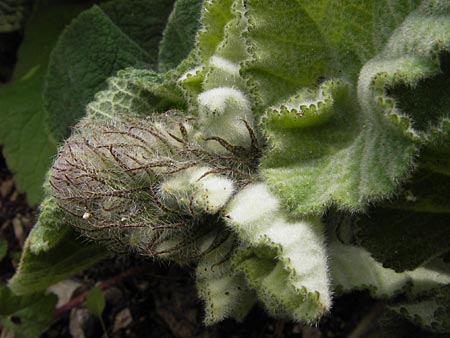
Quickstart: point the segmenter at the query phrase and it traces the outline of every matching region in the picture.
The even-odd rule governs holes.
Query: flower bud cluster
[[[200,248],[199,239],[211,232],[216,232],[217,224],[221,222],[220,211],[236,191],[249,182],[256,160],[254,151],[255,145],[245,148],[221,137],[202,136],[194,118],[180,118],[174,112],[163,115],[146,117],[119,116],[106,120],[86,118],[76,126],[71,136],[61,149],[52,169],[49,181],[52,195],[56,198],[60,207],[66,211],[67,222],[91,239],[105,242],[113,251],[127,251],[134,250],[144,255],[169,257],[179,261],[199,254],[206,248]],[[253,131],[249,126],[248,139],[254,139]],[[219,147],[217,151],[211,149]]]

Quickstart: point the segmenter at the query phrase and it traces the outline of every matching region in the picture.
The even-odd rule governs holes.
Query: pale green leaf
[[[233,318],[241,322],[256,302],[256,294],[249,288],[243,275],[235,272],[232,270],[230,258],[231,253],[234,249],[236,240],[234,236],[229,233],[228,237],[217,244],[216,236],[209,236],[204,239],[203,245],[208,248],[206,254],[200,259],[196,269],[196,282],[199,296],[204,303],[205,314],[204,321],[205,325],[211,325],[227,318]]]
[[[260,107],[267,107],[293,95],[303,86],[313,87],[322,78],[341,78],[351,82],[357,79],[361,66],[381,51],[394,30],[412,10],[418,6],[420,0],[366,1],[347,0],[338,2],[326,0],[310,1],[306,0],[292,1],[288,0],[276,1],[263,1],[250,0],[245,1],[249,23],[249,30],[246,36],[253,59],[244,66],[245,75],[256,86],[255,99],[261,103]]]
[[[443,75],[439,55],[446,52],[450,43],[450,12],[442,9],[445,2],[435,2],[427,8],[428,0],[409,15],[410,7],[393,4],[398,9],[395,20],[391,20],[394,14],[379,2],[361,4],[354,1],[346,1],[337,7],[321,2],[323,6],[289,2],[276,7],[269,17],[263,16],[267,8],[255,4],[249,12],[249,29],[248,38],[254,59],[246,63],[244,74],[252,85],[252,91],[260,100],[260,107],[267,107],[262,126],[269,141],[269,148],[262,161],[262,175],[276,194],[280,195],[289,211],[296,214],[321,213],[334,202],[339,208],[354,211],[363,211],[370,202],[392,196],[400,182],[410,175],[420,145],[439,141],[431,139],[447,116],[446,99],[441,99],[446,89],[430,92],[428,112],[414,110],[402,111],[402,102],[408,98],[401,86],[419,90],[415,95],[424,95],[421,84],[425,78],[425,88],[447,87],[448,75]],[[312,89],[321,77],[338,79],[325,80],[317,89]],[[359,12],[366,21],[374,24],[359,26]],[[284,34],[283,38],[262,40],[270,33],[272,37]],[[332,9],[336,15],[322,16]],[[426,114],[428,123],[420,122]],[[397,100],[389,95],[391,89]],[[293,62],[294,57],[303,62]],[[265,53],[268,49],[277,53]]]
[[[232,10],[233,0],[220,1],[215,0],[204,2],[201,12],[201,27],[196,37],[196,45],[195,54],[190,54],[199,60],[198,64],[185,72],[178,80],[178,84],[183,91],[184,96],[188,104],[189,112],[195,116],[198,109],[197,102],[197,96],[203,91],[205,82],[205,76],[208,71],[207,65],[219,46],[221,42],[225,37],[226,31],[225,27],[235,16]],[[216,87],[215,83],[208,87],[212,88]]]
[[[86,308],[90,310],[93,314],[99,318],[101,318],[106,304],[105,297],[101,288],[97,287],[95,287],[90,290],[89,290],[85,304]]]
[[[209,58],[215,53],[217,47],[224,37],[225,31],[225,26],[234,16],[231,10],[233,0],[214,0],[210,1],[205,1],[202,10],[202,17],[201,19],[202,27],[197,36],[197,44],[201,58],[204,63],[208,62]]]
[[[334,242],[329,245],[328,249],[330,260],[330,277],[336,289],[341,292],[349,292],[355,290],[360,290],[369,289],[373,297],[382,298],[389,298],[407,291],[414,295],[446,285],[450,283],[450,266],[439,261],[433,261],[424,266],[411,271],[397,272],[389,268],[385,268],[371,256],[369,252],[362,248],[350,245],[344,245],[338,242]]]
[[[185,108],[185,102],[180,92],[174,86],[169,79],[158,73],[148,70],[139,70],[130,68],[118,72],[117,76],[107,79],[108,87],[106,90],[97,93],[94,101],[89,104],[86,109],[88,114],[92,116],[100,116],[109,117],[120,114],[139,115],[143,115],[166,111],[170,109]]]
[[[323,228],[318,220],[308,219],[289,222],[281,211],[278,199],[270,193],[266,185],[261,183],[248,186],[239,192],[228,206],[225,212],[225,218],[228,224],[247,247],[240,248],[232,258],[234,270],[244,273],[250,287],[255,289],[259,299],[263,302],[268,311],[275,316],[288,316],[294,319],[313,323],[331,307],[331,295],[327,270],[327,260],[324,248]],[[259,202],[255,203],[257,197]]]

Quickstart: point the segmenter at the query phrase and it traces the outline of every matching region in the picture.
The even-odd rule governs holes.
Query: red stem
[[[136,275],[145,271],[147,269],[144,267],[136,267],[128,270],[118,275],[104,281],[98,283],[98,287],[103,290],[107,289],[119,283],[125,279],[132,276]],[[72,309],[80,305],[86,301],[88,294],[91,289],[80,294],[58,308],[55,311],[54,317],[59,318]]]

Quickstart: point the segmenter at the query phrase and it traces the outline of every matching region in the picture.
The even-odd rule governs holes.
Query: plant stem
[[[120,282],[125,279],[143,272],[149,268],[143,267],[136,267],[128,270],[118,275],[104,281],[98,283],[98,287],[103,290],[107,289]],[[73,308],[78,306],[85,302],[88,294],[90,290],[88,290],[75,297],[60,307],[56,309],[54,316],[56,318],[60,317],[69,311]]]

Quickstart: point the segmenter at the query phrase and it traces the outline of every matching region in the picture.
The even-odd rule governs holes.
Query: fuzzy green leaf
[[[105,248],[93,243],[86,243],[77,233],[67,226],[61,229],[65,236],[59,235],[57,240],[49,239],[52,244],[52,248],[47,251],[36,254],[32,252],[31,246],[33,245],[33,232],[40,230],[37,224],[27,240],[21,259],[19,267],[17,271],[9,283],[9,287],[17,294],[28,294],[44,290],[51,285],[80,271],[94,264],[105,257],[108,253]]]
[[[41,212],[38,221],[27,238],[19,266],[15,274],[9,283],[9,287],[17,294],[28,294],[44,290],[51,285],[92,265],[102,259],[106,257],[107,253],[106,249],[98,244],[88,243],[80,237],[69,225],[65,224],[63,211],[57,205],[53,198],[47,197],[41,205]]]
[[[255,3],[249,13],[249,28],[248,39],[254,59],[246,63],[244,74],[252,86],[252,92],[260,99],[260,107],[267,107],[262,124],[271,146],[262,161],[262,175],[274,191],[283,198],[289,211],[298,214],[321,213],[334,202],[340,208],[353,211],[362,211],[370,203],[392,195],[400,181],[405,179],[411,171],[420,144],[429,143],[436,127],[446,119],[447,109],[440,98],[444,90],[430,90],[431,96],[437,95],[438,99],[429,99],[428,112],[402,111],[402,100],[408,100],[401,86],[420,90],[413,95],[425,95],[420,84],[425,77],[429,88],[436,88],[449,81],[443,79],[439,55],[446,52],[450,44],[450,13],[445,8],[445,1],[424,2],[418,9],[409,13],[411,8],[397,1],[393,5],[397,10],[395,20],[391,11],[380,2],[366,3],[347,1],[335,7],[332,3],[323,1],[313,5],[305,2],[283,2],[284,6],[277,6],[266,18],[267,8]],[[321,84],[318,90],[312,89],[321,77],[332,78]],[[431,125],[424,129],[420,128],[425,113]],[[393,87],[397,97],[397,101],[388,94]],[[269,35],[283,38],[262,40]],[[374,23],[362,25],[358,20]]]
[[[168,18],[174,6],[175,0],[115,0],[102,3],[99,5],[102,10],[121,31],[144,50],[150,58],[145,61],[155,67],[158,61],[158,56],[159,50],[158,46],[162,38],[163,31],[167,25]]]
[[[26,192],[28,201],[32,205],[38,204],[42,197],[42,185],[45,174],[50,166],[52,157],[56,151],[56,146],[52,138],[47,132],[42,118],[45,112],[42,106],[41,94],[43,79],[43,72],[38,70],[28,78],[0,88],[0,115],[2,119],[0,126],[0,143],[4,144],[3,154],[7,160],[8,167],[14,174],[19,190]]]
[[[336,2],[327,0],[311,1],[306,0],[294,1],[284,0],[276,2],[250,0],[245,1],[249,23],[249,30],[246,36],[253,59],[244,66],[245,75],[256,86],[255,99],[261,103],[261,107],[267,107],[293,95],[302,87],[313,87],[322,78],[341,78],[351,82],[355,81],[362,65],[377,54],[383,47],[394,30],[412,10],[416,8],[421,1],[398,0],[390,1],[388,6],[385,1],[369,1],[363,2],[352,0]]]
[[[97,93],[94,101],[89,104],[86,109],[91,116],[103,116],[109,117],[120,114],[139,115],[144,115],[159,112],[163,112],[170,109],[185,108],[185,103],[180,92],[176,89],[170,80],[158,73],[148,70],[138,70],[129,68],[118,72],[117,76],[107,79],[108,87],[106,90]]]
[[[350,245],[344,245],[338,242],[334,242],[329,245],[330,265],[330,277],[336,289],[341,292],[349,292],[353,290],[358,290],[369,289],[373,297],[382,298],[388,298],[407,291],[412,295],[416,295],[426,291],[446,285],[450,283],[450,266],[437,260],[429,262],[428,264],[411,271],[405,271],[400,273],[388,268],[384,268],[381,264],[371,257],[369,252],[362,248]]]
[[[202,18],[201,22],[203,26],[197,36],[197,45],[203,62],[206,63],[215,52],[217,47],[224,37],[225,31],[224,32],[225,26],[233,17],[233,13],[231,11],[231,7],[233,3],[233,0],[214,0],[210,1],[205,1],[202,10]]]
[[[189,111],[191,114],[196,115],[198,109],[197,102],[197,97],[202,91],[206,83],[205,76],[208,71],[206,66],[210,63],[210,59],[215,53],[222,43],[227,31],[226,27],[233,29],[233,26],[228,25],[235,17],[232,6],[233,0],[220,1],[214,0],[205,2],[204,1],[201,13],[201,26],[196,38],[196,56],[201,60],[196,68],[192,68],[185,72],[178,82],[188,103]],[[219,76],[219,82],[213,81],[210,83],[209,88],[214,88],[220,85],[224,85],[224,83],[219,83],[225,78]],[[218,76],[213,76],[216,80]],[[218,68],[213,66],[212,68]],[[231,76],[234,78],[237,76]]]
[[[158,44],[168,15],[172,6],[171,1],[136,1],[114,0],[99,7],[95,6],[79,15],[67,28],[61,36],[51,55],[44,94],[45,106],[48,112],[47,122],[56,139],[61,140],[69,135],[70,127],[85,114],[85,105],[93,99],[95,94],[106,87],[106,79],[125,67],[146,68],[152,68],[156,69]]]
[[[237,251],[233,258],[233,270],[244,273],[250,287],[256,290],[259,299],[263,302],[270,313],[276,316],[288,316],[297,320],[312,322],[316,321],[331,306],[331,300],[327,270],[327,261],[324,249],[324,240],[320,222],[312,219],[307,219],[295,222],[288,221],[279,208],[279,202],[275,196],[270,193],[266,185],[261,183],[248,186],[238,193],[228,206],[225,215],[228,225],[236,232],[239,239],[248,245]],[[256,196],[261,203],[254,203]]]
[[[100,260],[106,257],[107,253],[106,249],[96,244],[90,243],[85,243],[71,228],[62,230],[66,233],[53,248],[46,252],[42,252],[38,254],[34,254],[28,246],[25,245],[18,270],[9,283],[9,287],[17,294],[27,294],[40,291],[45,289],[51,285],[80,271],[94,264]]]
[[[211,325],[227,318],[233,318],[239,321],[242,321],[256,301],[256,296],[254,292],[250,290],[243,275],[233,271],[231,266],[230,255],[234,248],[235,244],[235,239],[233,235],[229,235],[227,239],[223,240],[219,245],[215,244],[216,236],[210,236],[204,240],[204,246],[213,246],[200,260],[196,270],[196,280],[199,296],[204,301],[205,317],[204,321],[206,325]]]

